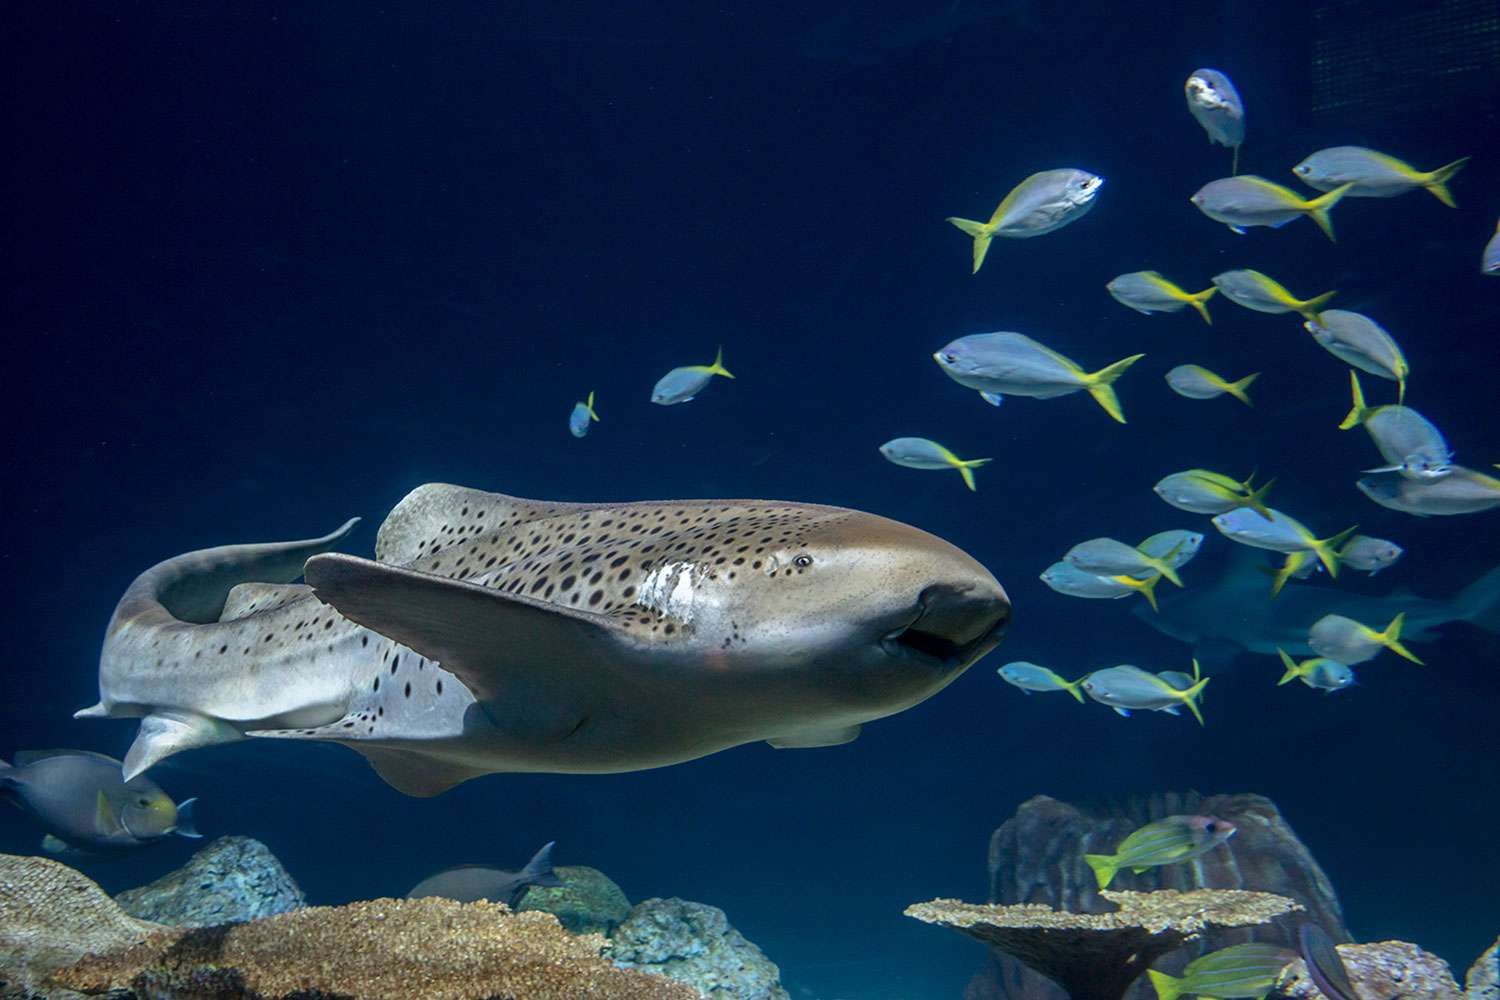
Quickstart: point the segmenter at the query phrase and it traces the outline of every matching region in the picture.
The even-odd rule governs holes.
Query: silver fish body
[[[1245,132],[1245,113],[1242,101],[1233,83],[1227,75],[1215,69],[1201,68],[1193,72],[1185,83],[1185,94],[1190,113],[1205,131],[1211,143],[1236,149],[1243,143]]]
[[[1130,595],[1134,590],[1130,586],[1100,575],[1088,572],[1068,562],[1060,561],[1051,565],[1040,575],[1040,579],[1050,588],[1063,595],[1089,599],[1119,599]]]
[[[1082,390],[1085,386],[1077,366],[1050,349],[1023,334],[1012,332],[995,332],[962,336],[935,353],[934,357],[946,374],[961,384],[980,391],[1042,399],[1053,398]]]
[[[1395,472],[1376,473],[1362,477],[1356,484],[1359,490],[1376,503],[1387,508],[1419,516],[1454,515],[1482,512],[1500,506],[1500,479],[1457,465],[1449,465],[1447,474],[1440,478],[1418,479]]]
[[[1268,508],[1271,517],[1267,518],[1250,508],[1240,507],[1215,516],[1213,522],[1216,528],[1230,540],[1249,546],[1284,553],[1300,552],[1309,549],[1308,536],[1301,524],[1278,510]]]
[[[1133,710],[1163,711],[1171,714],[1178,714],[1183,704],[1179,689],[1164,679],[1133,665],[1119,665],[1090,673],[1083,681],[1082,686],[1085,693],[1095,700],[1126,716]]]
[[[1029,238],[1051,233],[1081,218],[1093,208],[1104,179],[1087,171],[1075,168],[1062,168],[1037,172],[1021,183],[1007,200],[1004,213],[997,221],[994,235],[1011,238]]]
[[[1389,405],[1375,408],[1362,423],[1389,467],[1383,471],[1398,471],[1405,477],[1422,480],[1438,479],[1448,475],[1452,468],[1452,453],[1439,429],[1416,410],[1402,405]]]
[[[1375,321],[1359,313],[1346,310],[1330,309],[1321,312],[1316,320],[1305,321],[1304,326],[1319,345],[1351,366],[1383,378],[1403,382],[1410,371],[1403,352],[1393,337]]]
[[[1496,230],[1482,251],[1480,270],[1482,274],[1491,276],[1500,275],[1500,224],[1497,224]]]
[[[1401,546],[1388,540],[1361,535],[1355,535],[1339,550],[1339,559],[1342,564],[1373,575],[1390,566],[1400,559],[1404,552]]]

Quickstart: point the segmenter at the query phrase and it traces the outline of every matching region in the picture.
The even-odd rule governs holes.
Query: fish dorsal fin
[[[295,600],[311,594],[311,588],[300,584],[273,584],[248,582],[238,584],[229,590],[219,621],[226,622],[243,618],[254,613],[277,609]]]
[[[396,565],[408,565],[431,551],[433,545],[445,545],[452,541],[509,531],[520,525],[592,505],[535,501],[448,484],[430,483],[416,488],[395,506],[380,527],[376,542],[376,561]]]
[[[13,763],[15,767],[22,767],[45,759],[57,757],[78,757],[89,758],[118,767],[121,766],[121,762],[106,755],[90,751],[62,749],[16,751],[13,757]]]
[[[304,571],[317,596],[350,619],[407,646],[455,675],[473,694],[499,729],[512,735],[562,738],[589,713],[589,704],[619,700],[623,679],[611,673],[623,649],[633,648],[628,625],[616,619],[452,579],[341,554],[325,554],[309,560]],[[636,674],[629,682],[639,696],[644,677]]]
[[[95,813],[95,832],[101,836],[107,836],[114,833],[120,829],[121,825],[117,814],[103,790],[99,790],[96,794]]]

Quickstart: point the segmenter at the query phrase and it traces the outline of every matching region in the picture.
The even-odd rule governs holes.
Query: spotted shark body
[[[378,533],[375,561],[329,552],[355,525],[311,541],[210,549],[169,559],[139,577],[121,600],[108,629],[101,658],[99,703],[79,716],[141,718],[141,731],[124,764],[129,776],[178,751],[250,737],[337,741],[362,753],[389,783],[408,794],[433,795],[477,775],[501,771],[614,772],[668,765],[761,739],[783,747],[828,745],[854,739],[862,723],[902,711],[941,689],[999,642],[1010,614],[1005,592],[982,566],[948,543],[904,524],[845,508],[744,500],[579,504],[532,501],[455,486],[432,484],[416,489],[393,510]]]

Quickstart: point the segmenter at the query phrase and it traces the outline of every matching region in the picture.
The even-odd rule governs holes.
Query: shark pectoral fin
[[[306,564],[304,575],[319,599],[333,606],[341,615],[407,646],[454,674],[483,704],[507,697],[536,699],[527,709],[538,715],[597,680],[583,675],[588,666],[614,660],[627,634],[624,627],[614,619],[460,581],[342,554],[313,556]]]
[[[364,756],[382,780],[403,794],[415,797],[431,797],[442,793],[470,779],[494,772],[489,770],[470,768],[425,755],[413,754],[406,751],[351,743],[350,746]]]
[[[253,582],[244,582],[236,585],[230,589],[219,618],[221,622],[236,620],[258,611],[272,610],[311,593],[311,588],[300,584],[272,584]]]
[[[137,736],[123,762],[122,774],[124,780],[129,781],[169,756],[185,750],[238,741],[244,737],[243,733],[223,720],[179,710],[159,710],[142,719]]]
[[[777,749],[815,748],[840,745],[852,742],[860,735],[861,725],[855,725],[844,727],[827,727],[802,730],[786,735],[765,740],[769,745]]]

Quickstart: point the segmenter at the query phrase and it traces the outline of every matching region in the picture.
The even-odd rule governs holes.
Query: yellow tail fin
[[[1407,659],[1419,665],[1425,665],[1422,660],[1409,651],[1399,640],[1404,623],[1405,613],[1403,612],[1397,615],[1379,636],[1380,641],[1388,648]]]
[[[1351,409],[1339,425],[1339,430],[1348,430],[1363,423],[1370,413],[1364,398],[1361,385],[1356,372],[1351,368],[1350,373],[1352,404]]]
[[[1197,703],[1198,699],[1211,678],[1203,678],[1195,684],[1181,692],[1180,698],[1192,713],[1202,727],[1205,723]]]
[[[1278,647],[1277,652],[1285,668],[1285,672],[1281,678],[1277,683],[1278,686],[1284,685],[1297,678],[1302,673],[1299,667],[1294,661],[1285,651]]]
[[[1115,857],[1111,855],[1085,854],[1083,858],[1093,871],[1100,889],[1107,888],[1119,870]]]
[[[1147,971],[1151,984],[1155,988],[1158,1000],[1176,1000],[1181,994],[1181,987],[1182,979],[1158,971],[1154,969],[1148,969]]]
[[[1084,374],[1085,385],[1090,394],[1113,419],[1122,424],[1126,423],[1117,397],[1111,385],[1132,365],[1146,355],[1137,354],[1116,362],[1096,372]]]
[[[1261,373],[1256,372],[1226,385],[1226,391],[1234,397],[1248,406],[1254,406],[1246,391],[1250,385],[1259,377]]]
[[[1356,531],[1358,526],[1354,525],[1329,538],[1313,541],[1311,547],[1318,558],[1332,578],[1337,578],[1341,561],[1337,551],[1338,547]]]
[[[1071,682],[1064,683],[1064,690],[1068,691],[1079,703],[1085,703],[1085,698],[1081,690],[1083,678],[1079,678]]]
[[[1243,506],[1253,509],[1268,521],[1272,520],[1269,508],[1265,505],[1264,500],[1277,481],[1274,477],[1260,487],[1247,495],[1242,502]],[[1248,479],[1243,485],[1248,489],[1250,484]]]
[[[1304,209],[1331,241],[1337,242],[1330,215],[1332,209],[1353,186],[1353,182],[1344,184],[1321,196],[1306,202]]]
[[[1155,588],[1162,577],[1158,574],[1144,581],[1127,576],[1115,576],[1110,579],[1140,593],[1147,601],[1154,611],[1160,613],[1155,594]]]
[[[991,457],[971,460],[957,460],[952,463],[959,473],[970,490],[977,492],[977,488],[972,469],[991,462]]]
[[[1466,156],[1429,172],[1423,176],[1423,186],[1441,202],[1451,208],[1457,208],[1456,203],[1446,185],[1449,180],[1469,161],[1470,157]]]
[[[590,391],[587,401],[584,405],[592,420],[596,422],[600,419],[597,414],[594,407],[595,391]]]
[[[1308,321],[1316,323],[1320,321],[1320,309],[1339,293],[1335,290],[1327,292],[1304,301],[1295,303],[1294,307],[1296,311]]]
[[[1208,325],[1212,325],[1212,319],[1205,304],[1218,292],[1217,286],[1213,286],[1200,292],[1188,294],[1185,301],[1194,308]]]
[[[723,367],[723,355],[722,346],[719,346],[714,362],[707,368],[710,375],[717,374],[732,379],[736,377]]]
[[[993,226],[973,220],[949,216],[946,221],[973,238],[972,259],[972,273],[977,273],[985,260],[994,232]]]

